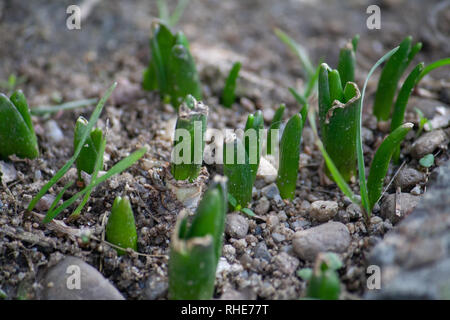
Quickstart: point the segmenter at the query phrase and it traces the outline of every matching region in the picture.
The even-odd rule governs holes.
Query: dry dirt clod
[[[325,222],[332,219],[336,214],[338,210],[338,203],[334,201],[327,201],[319,200],[312,203],[310,209],[309,213],[311,217],[315,220],[319,222]]]

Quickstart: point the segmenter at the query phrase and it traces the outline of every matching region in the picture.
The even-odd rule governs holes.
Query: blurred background
[[[316,63],[322,58],[333,67],[337,64],[338,47],[359,32],[361,36],[360,45],[358,49],[359,79],[363,78],[372,64],[387,51],[397,45],[407,35],[412,35],[415,41],[421,41],[424,45],[417,59],[427,63],[450,55],[450,0],[432,0],[354,0],[344,1],[322,0],[286,0],[282,1],[264,0],[191,0],[176,28],[184,31],[192,45],[193,54],[200,65],[204,62],[220,64],[227,60],[241,60],[244,68],[285,87],[291,85],[302,76],[302,70],[296,59],[274,34],[273,29],[277,26],[285,31],[307,49],[312,60]],[[125,72],[127,77],[139,83],[142,71],[149,58],[148,39],[152,20],[158,16],[156,0],[63,0],[0,0],[0,80],[6,80],[11,73],[33,86],[24,88],[35,104],[46,103],[56,90],[65,99],[77,98],[90,94],[77,92],[81,84],[91,82],[94,90],[97,82],[109,83]],[[81,30],[68,30],[66,26],[66,8],[72,4],[80,5],[82,12]],[[369,30],[366,25],[367,15],[366,10],[370,4],[377,4],[381,10],[381,30]],[[444,68],[434,73],[436,78],[448,78],[448,71]],[[74,89],[71,93],[60,88],[68,85]],[[177,1],[168,0],[169,7],[173,9]]]

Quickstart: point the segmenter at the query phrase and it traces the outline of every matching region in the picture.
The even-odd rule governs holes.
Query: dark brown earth
[[[39,215],[46,212],[25,213],[26,205],[38,191],[71,156],[74,123],[79,115],[89,116],[92,108],[61,113],[51,116],[65,135],[61,142],[52,142],[47,118],[33,118],[42,155],[36,160],[11,159],[18,175],[14,180],[0,186],[0,287],[8,298],[37,299],[44,288],[42,279],[47,269],[66,256],[79,257],[97,269],[128,299],[167,299],[167,259],[170,236],[182,205],[167,188],[164,182],[172,145],[170,127],[176,115],[172,108],[161,103],[158,94],[140,90],[142,73],[149,59],[148,38],[151,21],[158,14],[152,1],[102,1],[95,5],[79,31],[67,31],[65,9],[72,1],[0,1],[0,80],[6,80],[11,73],[24,79],[19,85],[33,106],[101,96],[113,81],[118,81],[119,85],[103,112],[98,125],[103,128],[109,120],[106,169],[139,147],[147,146],[149,151],[138,164],[97,188],[79,220],[67,224],[70,229],[59,230],[40,224]],[[438,12],[434,10],[442,1],[412,1],[394,0],[379,2],[382,14],[382,30],[367,30],[365,8],[374,1],[348,1],[192,0],[177,28],[186,32],[204,84],[205,102],[210,108],[209,128],[243,128],[247,114],[261,108],[268,125],[274,110],[282,101],[288,105],[289,116],[299,109],[287,90],[289,86],[302,87],[302,70],[300,65],[273,33],[275,27],[285,30],[307,49],[315,64],[323,57],[329,65],[336,66],[339,46],[358,32],[361,36],[358,52],[357,82],[360,86],[371,66],[386,52],[395,46],[408,34],[425,45],[415,61],[428,63],[450,55],[448,7]],[[339,208],[334,220],[345,224],[351,235],[351,243],[341,255],[345,263],[340,273],[343,284],[343,298],[360,298],[365,290],[367,253],[393,227],[391,219],[382,214],[384,199],[375,211],[371,227],[366,229],[362,218],[334,185],[322,186],[319,181],[322,159],[311,138],[311,130],[306,127],[303,135],[301,164],[296,197],[291,203],[271,199],[268,210],[261,190],[270,183],[257,179],[253,207],[263,219],[245,218],[250,228],[240,240],[227,234],[214,297],[294,299],[304,296],[305,282],[296,276],[296,270],[313,264],[298,258],[292,247],[293,233],[320,224],[310,220],[310,204],[318,200],[336,201]],[[88,227],[99,240],[103,235],[105,218],[115,198],[127,194],[131,199],[137,225],[140,255],[118,256],[107,244],[92,239],[87,245],[66,233]],[[422,109],[431,120],[436,114],[436,106],[450,105],[450,80],[447,68],[441,68],[423,80],[409,105],[406,120],[418,123],[414,107]],[[371,102],[377,79],[376,74],[369,84],[364,120],[366,161],[368,165],[385,132],[370,115]],[[226,72],[237,59],[243,63],[243,69],[238,101],[230,111],[217,103]],[[404,166],[423,173],[414,185],[403,187],[402,192],[409,194],[416,184],[422,193],[435,168],[426,172],[409,153],[416,134],[410,133],[404,144]],[[448,159],[448,139],[434,150],[438,167]],[[399,168],[392,165],[386,179],[387,184]],[[63,180],[49,192],[54,195],[65,185]],[[206,166],[211,177],[219,170],[213,166]],[[387,193],[395,193],[394,182]],[[58,218],[62,220],[69,215],[68,211]],[[68,197],[77,191],[69,189]]]

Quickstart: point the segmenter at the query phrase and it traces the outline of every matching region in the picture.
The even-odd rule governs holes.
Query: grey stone
[[[13,181],[17,179],[17,172],[13,164],[13,163],[8,162],[0,161],[0,182],[2,182],[6,184]]]
[[[118,290],[96,269],[78,258],[74,257],[67,257],[48,270],[45,276],[43,284],[43,299],[48,300],[124,300],[124,298]],[[72,288],[67,284],[77,285],[75,280],[77,269],[80,273],[80,289]]]
[[[274,243],[279,243],[285,241],[286,239],[287,238],[283,235],[279,233],[275,233],[277,232],[273,233],[272,234],[272,239],[276,242]]]
[[[388,219],[394,224],[398,223],[400,220],[411,213],[420,201],[420,196],[415,196],[408,193],[402,193],[398,194],[390,194],[383,200],[380,213],[383,218]],[[398,206],[398,212],[396,212],[396,201]]]
[[[448,138],[446,134],[443,130],[439,129],[424,134],[412,144],[411,154],[414,158],[419,159],[428,154],[432,152],[439,147],[444,146],[448,143]]]
[[[254,257],[257,258],[265,260],[269,262],[272,258],[271,254],[269,252],[266,244],[264,243],[266,242],[259,242],[256,246],[254,252]]]
[[[36,210],[40,212],[44,212],[48,211],[55,199],[55,196],[50,194],[46,194],[38,201],[35,207]]]
[[[406,167],[401,170],[396,177],[394,181],[396,186],[401,188],[403,190],[414,186],[422,182],[425,178],[425,174],[419,171],[412,168]]]
[[[360,206],[356,204],[352,203],[346,208],[346,212],[348,215],[350,220],[356,220],[362,217],[362,212]]]
[[[331,252],[341,253],[345,251],[349,245],[351,239],[349,231],[345,225],[339,222],[330,221],[330,222],[305,230],[299,231],[295,233],[293,241],[293,247],[294,251],[301,259],[309,261],[314,260],[318,253],[330,251]]]
[[[309,214],[311,218],[319,222],[325,222],[332,219],[336,214],[338,211],[338,205],[336,201],[327,201],[319,200],[312,203],[310,208],[309,210]]]
[[[279,195],[279,192],[277,187],[275,183],[271,183],[271,184],[267,186],[262,189],[261,190],[262,194],[268,199],[272,199],[277,195]]]
[[[401,221],[398,226],[390,231],[381,242],[376,245],[369,255],[367,263],[378,265],[382,271],[381,280],[381,290],[368,290],[364,297],[368,299],[450,299],[450,235],[448,231],[450,224],[450,199],[448,195],[450,191],[450,161],[435,171],[439,172],[437,179],[423,195],[421,200],[411,214]]]
[[[228,215],[227,215],[225,231],[228,236],[239,239],[244,238],[247,234],[249,226],[249,224],[246,218],[239,214],[230,214]]]

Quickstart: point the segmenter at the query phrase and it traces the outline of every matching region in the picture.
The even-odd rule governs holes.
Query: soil
[[[27,2],[0,0],[0,79],[6,80],[11,73],[24,80],[17,86],[23,90],[31,106],[48,105],[63,101],[100,97],[114,80],[120,83],[106,106],[98,123],[100,127],[109,126],[105,163],[105,170],[141,146],[147,146],[149,151],[137,164],[95,189],[80,218],[57,228],[41,224],[41,216],[45,211],[26,212],[25,208],[33,196],[72,155],[73,128],[78,115],[89,115],[93,107],[55,114],[50,117],[33,117],[41,154],[35,161],[10,158],[17,172],[16,180],[0,185],[0,287],[8,298],[38,299],[42,286],[42,277],[46,270],[66,256],[77,256],[97,269],[128,299],[167,299],[165,287],[156,294],[149,289],[167,282],[167,258],[171,236],[178,214],[183,207],[164,183],[172,146],[170,125],[177,115],[170,105],[164,105],[157,92],[144,92],[140,87],[142,73],[149,60],[148,36],[152,19],[157,15],[156,5],[149,1],[106,1],[95,3],[89,15],[82,20],[81,30],[67,31],[65,8],[74,1],[49,1],[39,0]],[[339,46],[358,32],[361,36],[357,56],[358,62],[357,81],[360,86],[372,64],[408,34],[425,45],[415,60],[428,63],[450,55],[449,26],[449,7],[436,11],[441,1],[412,1],[394,0],[379,2],[382,14],[382,30],[367,30],[366,22],[368,1],[258,0],[192,0],[177,27],[184,31],[190,41],[204,87],[204,103],[210,107],[208,125],[212,128],[243,128],[248,113],[259,109],[263,111],[268,126],[273,112],[280,103],[286,102],[289,117],[299,109],[287,90],[289,86],[302,87],[303,73],[299,62],[274,35],[273,28],[277,27],[287,31],[306,48],[315,64],[323,56],[329,65],[336,66]],[[367,254],[393,226],[389,219],[380,217],[380,206],[376,207],[372,226],[367,229],[360,214],[350,214],[349,203],[335,185],[321,185],[322,157],[311,141],[311,130],[307,126],[303,135],[301,164],[295,200],[289,202],[270,199],[270,208],[257,219],[246,217],[250,229],[242,240],[226,236],[223,255],[216,284],[215,298],[235,297],[271,299],[296,299],[304,295],[306,284],[294,271],[313,264],[297,257],[291,248],[294,232],[319,225],[308,216],[311,203],[318,200],[329,200],[338,202],[338,212],[333,219],[346,225],[351,235],[351,243],[341,255],[345,266],[339,271],[343,285],[343,298],[358,299],[365,293]],[[88,227],[98,240],[104,235],[105,219],[115,198],[122,195],[130,196],[136,220],[139,253],[118,257],[115,250],[102,241],[91,239],[87,244],[69,234]],[[449,158],[446,146],[436,151],[436,165],[426,172],[409,153],[417,131],[417,116],[413,108],[424,106],[423,100],[435,101],[446,108],[450,101],[450,78],[445,67],[424,78],[414,96],[420,102],[410,103],[406,119],[415,123],[414,132],[407,136],[402,148],[404,165],[424,172],[424,179],[418,183],[423,191],[432,172]],[[374,76],[369,84],[364,117],[366,165],[370,164],[374,152],[386,134],[385,126],[377,124],[370,111],[378,76]],[[226,71],[238,59],[243,65],[239,97],[232,109],[224,109],[218,102]],[[54,142],[46,124],[50,119],[55,121],[64,134],[62,141]],[[256,182],[252,209],[261,204],[262,190],[268,183],[260,177]],[[255,257],[256,248],[265,243],[270,260]],[[385,184],[398,172],[399,166],[391,166]],[[221,170],[213,166],[205,166],[211,178]],[[64,185],[62,181],[48,192],[55,196]],[[57,220],[63,221],[71,213],[67,209]],[[73,195],[78,189],[70,188],[65,197]],[[396,191],[393,183],[387,190],[390,195]],[[287,262],[294,268],[279,268]],[[351,186],[358,193],[357,183]]]

